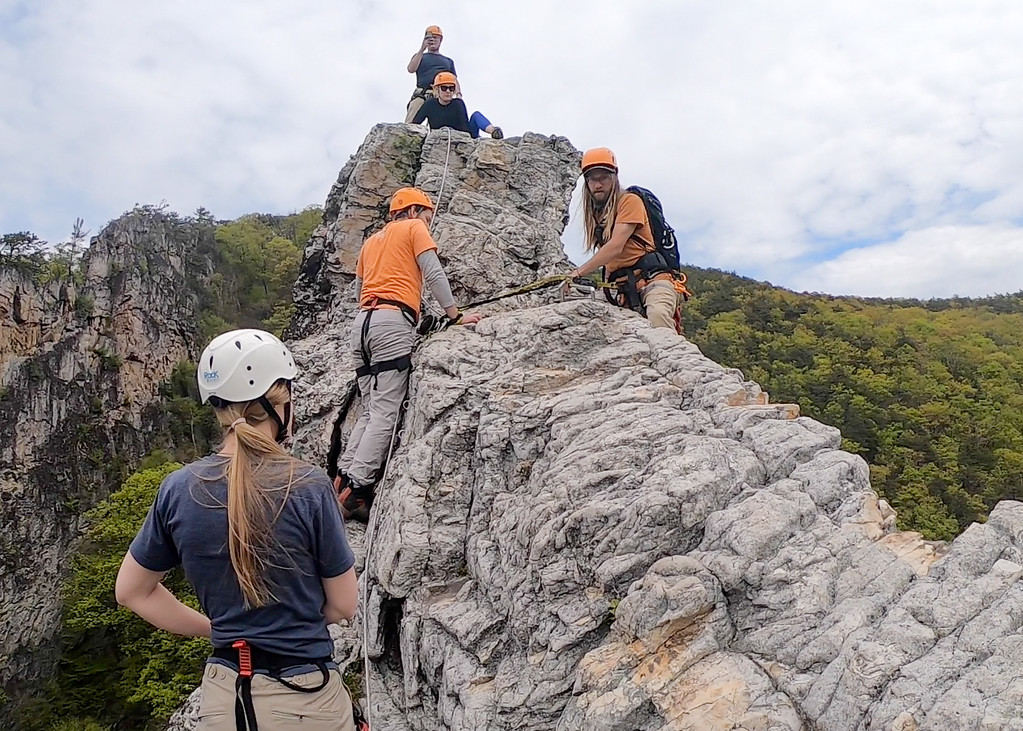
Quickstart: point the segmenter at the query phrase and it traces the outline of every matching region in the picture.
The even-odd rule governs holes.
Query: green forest
[[[207,209],[199,209],[193,216],[182,218],[166,210],[166,206],[140,206],[139,209],[159,213],[174,220],[213,230],[214,246],[206,253],[211,259],[214,274],[199,295],[203,313],[202,336],[207,339],[231,327],[263,327],[279,335],[290,321],[293,312],[292,287],[297,278],[303,247],[322,217],[322,209],[314,205],[288,215],[250,214],[231,221],[216,221]],[[28,230],[0,235],[0,267],[13,267],[30,275],[41,284],[64,280],[82,284],[82,257],[85,252],[88,232],[78,218],[68,239],[60,242],[46,242]]]
[[[1023,498],[1023,293],[979,299],[958,298],[927,300],[866,299],[795,293],[719,271],[689,268],[690,288],[696,293],[685,309],[687,335],[713,360],[737,368],[768,391],[773,402],[798,403],[803,414],[841,429],[844,448],[864,457],[870,465],[872,486],[896,507],[900,528],[919,531],[929,539],[952,539],[973,521],[983,521],[997,500]]]
[[[772,401],[798,403],[803,414],[842,429],[844,447],[869,462],[873,487],[896,507],[900,528],[920,531],[926,538],[950,540],[973,521],[983,521],[997,500],[1023,498],[1023,293],[978,299],[957,298],[932,300],[872,299],[796,293],[717,270],[686,267],[694,298],[685,306],[684,319],[688,337],[716,362],[739,369],[769,392]],[[201,641],[184,641],[159,632],[113,603],[112,588],[116,568],[129,541],[140,526],[162,477],[177,465],[211,449],[220,433],[210,410],[197,405],[193,365],[183,362],[162,387],[152,453],[116,493],[86,516],[86,539],[67,585],[61,670],[40,702],[26,709],[26,729],[74,731],[159,728],[196,684],[207,648]],[[253,215],[217,223],[201,211],[197,219],[215,226],[215,274],[205,293],[204,338],[236,326],[258,326],[281,332],[292,315],[291,290],[301,258],[301,246],[321,218],[317,208],[282,217]],[[75,275],[80,239],[46,256],[34,251],[30,234],[6,236],[0,257],[18,257],[42,279]],[[182,597],[194,598],[181,576],[169,578]]]
[[[143,416],[152,425],[148,437],[152,450],[135,473],[128,477],[117,491],[84,516],[85,536],[65,587],[59,670],[40,694],[19,708],[19,722],[26,731],[105,731],[109,729],[160,729],[198,683],[210,646],[205,640],[179,638],[153,629],[146,621],[117,606],[112,594],[117,571],[128,544],[141,527],[163,477],[179,465],[213,451],[221,433],[211,408],[199,406],[194,364],[182,362],[159,388],[160,399]],[[207,210],[181,221],[212,229],[212,250],[202,252],[211,258],[215,272],[206,287],[197,293],[204,313],[201,325],[203,339],[235,327],[262,327],[280,334],[292,316],[291,292],[302,256],[302,247],[322,218],[321,208],[311,207],[288,216],[250,215],[231,221],[215,221]],[[28,231],[0,236],[0,265],[17,267],[43,284],[64,279],[81,285],[85,232],[79,220],[69,240],[52,246]],[[177,596],[197,607],[195,596],[179,569],[165,580]]]
[[[215,234],[216,244],[215,270],[207,297],[207,308],[203,323],[203,338],[207,340],[231,327],[262,327],[280,336],[293,315],[292,288],[297,278],[304,245],[322,218],[322,210],[315,206],[287,216],[251,215],[217,225]]]

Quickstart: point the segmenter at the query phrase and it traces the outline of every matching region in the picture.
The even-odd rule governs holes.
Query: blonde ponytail
[[[289,495],[294,479],[295,460],[274,440],[255,427],[270,417],[257,401],[229,405],[217,411],[218,421],[236,434],[236,448],[227,467],[227,505],[230,559],[247,607],[261,607],[277,599],[266,579],[267,570],[272,565],[270,553],[274,543],[272,527]],[[290,390],[284,381],[279,381],[266,392],[266,399],[275,407],[290,402]]]

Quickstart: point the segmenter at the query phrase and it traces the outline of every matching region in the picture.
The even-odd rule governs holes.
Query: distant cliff
[[[92,242],[82,262],[81,283],[59,282],[41,286],[29,274],[12,267],[0,269],[0,685],[12,700],[52,672],[57,653],[53,641],[61,622],[60,587],[79,528],[81,514],[109,493],[136,465],[145,450],[146,410],[156,397],[158,387],[180,360],[186,360],[197,350],[199,293],[210,273],[214,228],[212,222],[184,219],[142,207],[110,223]]]

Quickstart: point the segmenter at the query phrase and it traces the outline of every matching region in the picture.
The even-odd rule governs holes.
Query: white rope
[[[362,636],[364,671],[364,689],[366,701],[366,722],[372,729],[372,709],[370,685],[370,661],[368,651],[368,620],[367,609],[369,582],[371,549],[376,530],[378,510],[371,510],[366,532],[366,550],[363,574],[363,585],[360,598],[362,606]],[[383,486],[389,474],[389,469],[398,434],[398,426],[400,419],[395,419],[394,425],[387,453],[385,458],[383,475],[377,484]],[[410,373],[403,408],[407,414],[411,389],[411,371]]]
[[[447,126],[447,145],[444,168],[442,176],[442,180],[438,195],[436,206],[436,213],[431,223],[430,230],[431,234],[439,216],[439,212],[443,196],[447,176],[449,168],[449,163],[451,147],[451,128]]]

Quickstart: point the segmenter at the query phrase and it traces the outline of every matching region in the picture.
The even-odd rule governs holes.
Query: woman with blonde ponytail
[[[255,731],[301,724],[302,728],[326,731],[351,731],[356,728],[352,703],[331,656],[332,644],[326,624],[355,617],[357,590],[354,562],[333,485],[326,473],[290,456],[282,445],[290,433],[292,409],[291,382],[298,373],[289,349],[274,335],[260,330],[236,330],[216,337],[203,352],[197,373],[202,400],[211,404],[227,434],[218,452],[177,470],[165,479],[144,524],[125,557],[116,582],[116,600],[156,626],[176,634],[210,637],[215,650],[204,672],[198,730],[203,731]],[[164,573],[180,565],[196,591],[202,613],[182,604],[160,583]]]

